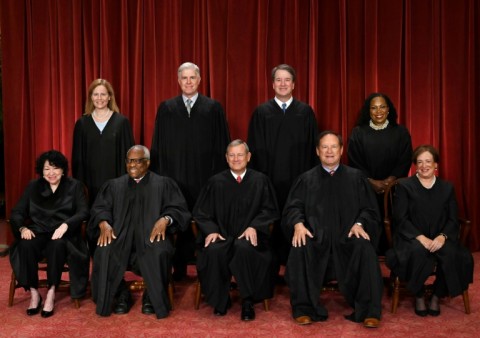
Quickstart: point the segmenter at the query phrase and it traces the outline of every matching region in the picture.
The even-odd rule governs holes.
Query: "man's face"
[[[231,170],[236,174],[241,174],[244,172],[251,157],[251,153],[247,152],[244,144],[240,144],[240,145],[229,147],[226,154],[226,159]]]
[[[273,88],[275,92],[275,96],[282,101],[288,101],[292,95],[295,84],[293,81],[292,76],[288,71],[284,70],[276,70],[273,82]]]
[[[343,152],[343,148],[340,144],[337,136],[332,134],[327,134],[320,139],[316,149],[317,154],[322,164],[323,165],[328,168],[333,168],[340,163],[341,156]]]
[[[148,170],[150,164],[150,160],[145,159],[143,150],[134,148],[127,154],[126,163],[126,169],[128,174],[131,178],[136,179],[140,178],[144,176]]]
[[[196,73],[194,69],[193,69],[187,68],[189,69],[184,69],[180,74],[178,78],[178,82],[181,89],[183,93],[186,97],[192,97],[197,93],[199,84],[201,80],[200,76]]]

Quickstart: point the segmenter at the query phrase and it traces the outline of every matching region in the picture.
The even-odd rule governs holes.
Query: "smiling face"
[[[103,85],[98,85],[93,91],[91,97],[95,109],[100,110],[105,109],[109,106],[108,105],[110,98],[107,88]]]
[[[201,79],[199,74],[197,74],[193,68],[188,68],[183,70],[182,70],[178,77],[178,82],[183,94],[187,97],[191,98],[197,93],[198,89]]]
[[[435,174],[435,169],[436,171],[438,165],[437,162],[435,162],[433,154],[428,151],[426,151],[417,156],[417,157],[415,165],[418,176],[423,179],[431,179]]]
[[[380,125],[384,124],[387,119],[389,111],[389,108],[384,98],[382,97],[374,97],[370,102],[370,117],[372,121],[375,125]]]
[[[52,186],[58,186],[59,183],[63,174],[63,169],[57,167],[53,165],[48,161],[47,160],[44,164],[43,171],[43,176],[46,181]]]
[[[273,88],[275,92],[275,96],[280,100],[284,102],[288,101],[291,98],[293,90],[295,86],[292,75],[286,70],[281,69],[276,71],[273,81]]]
[[[251,157],[251,153],[247,152],[244,144],[239,144],[241,145],[232,146],[227,149],[226,159],[231,170],[236,174],[241,174],[244,172]]]
[[[134,179],[142,178],[148,170],[150,164],[150,160],[146,159],[144,152],[142,149],[133,148],[128,152],[126,160],[126,169],[129,176]]]
[[[343,146],[340,145],[340,142],[337,136],[333,134],[327,134],[320,139],[316,149],[317,154],[323,166],[328,167],[326,168],[332,169],[339,165],[343,151]]]

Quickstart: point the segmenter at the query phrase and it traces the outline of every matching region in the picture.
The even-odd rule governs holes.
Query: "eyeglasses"
[[[149,159],[145,158],[130,158],[132,159],[126,158],[125,161],[126,164],[131,164],[133,163],[137,165],[142,163],[144,161]]]

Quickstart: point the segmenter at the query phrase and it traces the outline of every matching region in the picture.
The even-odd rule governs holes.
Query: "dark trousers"
[[[38,264],[43,258],[47,258],[47,280],[48,286],[58,286],[60,282],[62,271],[66,261],[67,253],[65,240],[62,238],[55,240],[51,239],[52,233],[46,233],[42,234],[38,234],[30,240],[20,239],[17,248],[20,260],[20,266],[21,272],[19,277],[23,280],[18,280],[19,284],[27,290],[31,288],[38,288],[39,281],[38,276]]]

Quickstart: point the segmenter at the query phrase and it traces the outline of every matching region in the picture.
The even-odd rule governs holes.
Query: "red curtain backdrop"
[[[429,142],[441,150],[440,175],[455,184],[461,215],[472,220],[474,225],[469,245],[472,250],[480,250],[479,203],[478,119],[476,98],[480,97],[480,2],[473,0],[212,0],[0,0],[2,44],[7,211],[15,204],[28,181],[34,177],[34,160],[44,150],[56,148],[70,157],[74,124],[83,112],[88,84],[95,78],[106,78],[113,84],[121,111],[131,120],[136,142],[150,146],[157,106],[162,101],[179,93],[176,71],[181,62],[192,61],[200,66],[202,79],[199,91],[220,101],[225,108],[232,138],[246,138],[249,119],[254,107],[272,97],[270,70],[278,63],[289,63],[297,69],[297,79],[294,95],[314,108],[320,128],[338,130],[347,140],[364,99],[370,92],[381,91],[390,95],[398,110],[400,123],[410,128],[414,146]]]

